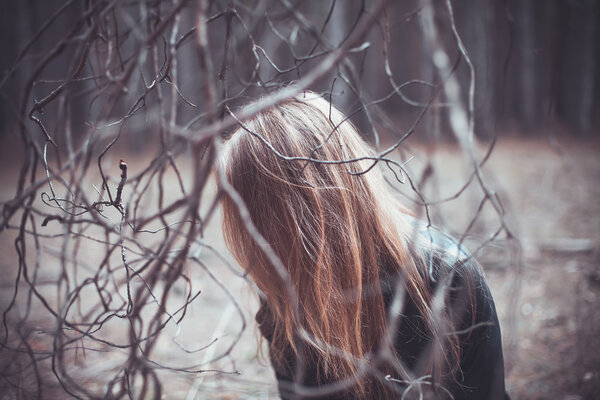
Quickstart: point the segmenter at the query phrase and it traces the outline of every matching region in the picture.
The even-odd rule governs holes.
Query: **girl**
[[[500,331],[493,301],[478,265],[466,251],[440,232],[419,223],[388,192],[374,152],[342,114],[327,101],[312,93],[304,93],[243,122],[225,143],[220,164],[224,234],[227,245],[260,290],[261,307],[256,316],[262,336],[269,342],[269,355],[277,377],[281,398],[373,399],[414,398],[500,399],[505,397],[503,362]]]

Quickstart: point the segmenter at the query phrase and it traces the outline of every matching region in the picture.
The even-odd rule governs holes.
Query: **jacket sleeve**
[[[455,399],[475,399],[506,400],[510,398],[505,391],[505,383],[502,344],[500,328],[493,298],[477,263],[471,260],[466,263],[462,268],[457,269],[456,283],[452,288],[464,298],[455,301],[460,309],[467,310],[458,327],[461,346],[460,370],[457,375],[457,385],[452,391]]]
[[[274,358],[271,349],[272,343],[274,336],[274,325],[273,316],[266,302],[261,298],[261,306],[255,317],[262,335],[269,342],[269,357],[276,376],[279,394],[282,400],[297,400],[307,398],[295,391],[300,388],[319,391],[322,386],[320,386],[314,361],[309,358],[298,359],[288,347],[283,353],[283,359],[278,360]],[[309,398],[315,400],[346,400],[354,397],[342,391],[325,394],[321,396],[317,393],[313,393]],[[302,353],[307,357],[308,352]]]

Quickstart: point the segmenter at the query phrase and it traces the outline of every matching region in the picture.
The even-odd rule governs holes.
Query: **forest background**
[[[122,397],[211,398],[277,398],[276,382],[267,361],[260,357],[253,319],[258,304],[251,285],[222,244],[213,167],[221,138],[247,116],[239,107],[259,97],[265,109],[307,89],[321,93],[341,109],[377,149],[398,195],[415,213],[463,241],[475,254],[485,270],[497,304],[503,329],[508,392],[516,399],[598,399],[600,392],[600,331],[599,207],[600,5],[596,0],[297,1],[285,0],[144,1],[2,0],[0,8],[0,271],[2,321],[0,357],[0,389],[6,398]]]

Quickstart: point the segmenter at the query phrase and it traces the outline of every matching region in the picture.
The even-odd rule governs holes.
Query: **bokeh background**
[[[253,319],[259,303],[253,287],[225,249],[221,235],[216,178],[213,168],[222,138],[245,116],[239,107],[261,97],[264,108],[307,89],[321,94],[342,110],[381,154],[391,188],[411,211],[463,241],[483,265],[500,315],[504,342],[507,390],[514,399],[597,399],[600,395],[600,254],[600,150],[598,113],[600,106],[600,5],[594,0],[362,1],[358,0],[142,1],[2,1],[0,9],[0,193],[1,305],[0,390],[6,398],[133,398],[214,399],[278,398],[275,380]],[[126,163],[127,177],[123,178],[120,159]]]

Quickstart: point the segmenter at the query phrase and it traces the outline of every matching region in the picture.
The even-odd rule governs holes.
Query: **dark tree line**
[[[589,134],[597,122],[595,116],[600,103],[599,19],[600,13],[598,2],[594,0],[565,1],[505,0],[454,1],[457,30],[462,36],[476,71],[476,123],[479,137],[490,137],[499,129],[514,127],[522,131],[534,130],[547,122],[560,122],[579,134]],[[251,96],[280,83],[295,80],[319,62],[318,58],[302,60],[297,57],[308,53],[314,41],[314,32],[289,23],[286,7],[293,7],[317,25],[328,20],[323,33],[329,45],[338,46],[352,30],[358,18],[371,1],[338,1],[333,8],[330,1],[286,2],[275,4],[259,0],[245,2],[237,9],[256,18],[261,13],[270,13],[269,22],[242,27],[234,21],[232,26],[234,39],[228,51],[237,78],[227,81],[229,94],[247,86],[244,81],[256,73],[264,86],[247,88],[244,94]],[[28,105],[45,96],[57,82],[65,79],[69,72],[65,67],[76,56],[77,34],[62,44],[58,55],[41,70],[27,99],[27,80],[45,54],[73,29],[70,23],[86,10],[103,2],[50,0],[46,1],[2,1],[0,37],[2,52],[0,67],[2,73],[0,111],[3,136],[19,123],[18,108],[22,102]],[[352,72],[342,65],[340,71],[351,80],[361,79],[360,89],[376,99],[390,90],[391,82],[384,68],[384,51],[389,52],[390,72],[407,82],[411,79],[435,82],[431,57],[419,29],[419,1],[402,1],[387,7],[385,19],[389,25],[389,49],[384,49],[382,30],[375,29],[367,35],[370,47],[354,56],[356,69]],[[101,84],[96,77],[103,69],[101,55],[109,51],[100,41],[93,44],[97,57],[89,56],[76,79],[71,79],[68,107],[74,135],[82,135],[86,121],[93,119],[95,110],[86,106],[95,95],[93,87]],[[189,100],[198,106],[202,101],[203,77],[197,76],[196,57],[183,50],[179,57],[179,78]],[[333,100],[349,113],[357,108],[360,96],[341,79],[332,79],[339,73],[335,71],[318,81],[313,89],[344,93]],[[127,13],[117,13],[102,16],[120,23],[123,36],[119,57],[126,60],[140,44],[130,28],[141,22],[124,18]],[[456,61],[456,72],[464,85],[468,82],[468,70],[451,39],[450,29],[442,6],[436,22]],[[399,98],[393,98],[380,106],[399,121],[414,118],[419,109]],[[136,2],[120,1],[117,6],[132,13],[144,3],[148,6],[147,28],[161,19],[160,9],[167,10],[170,1],[156,8],[157,1]],[[224,18],[213,22],[209,44],[214,54],[223,54],[227,28]],[[417,102],[426,101],[431,89],[419,84],[402,89]],[[182,33],[194,26],[193,12],[181,13]],[[211,11],[217,13],[227,8],[227,1],[214,2]],[[193,115],[193,108],[181,106],[181,119]],[[423,128],[431,133],[440,124],[430,120]],[[63,7],[65,8],[51,24],[49,19]],[[242,34],[245,29],[249,32],[254,43]],[[189,47],[192,40],[183,40],[180,45]],[[97,32],[100,37],[116,32]],[[434,111],[427,119],[439,117]],[[35,34],[49,25],[40,35]]]

